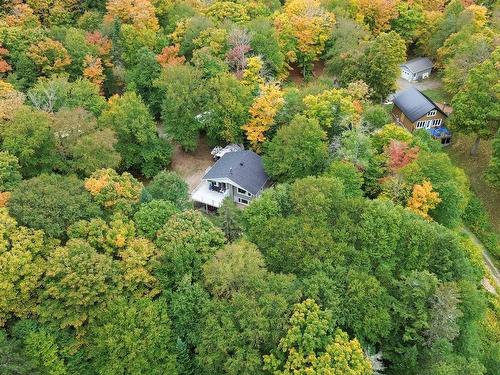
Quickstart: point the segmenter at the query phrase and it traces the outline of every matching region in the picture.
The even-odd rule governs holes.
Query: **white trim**
[[[420,129],[425,128],[425,123],[427,122],[423,121],[417,121],[416,124],[416,129]]]

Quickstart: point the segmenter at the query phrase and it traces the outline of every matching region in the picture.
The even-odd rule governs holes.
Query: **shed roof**
[[[408,89],[397,94],[396,95],[393,101],[394,105],[398,107],[405,115],[409,120],[413,122],[420,118],[435,108],[437,110],[446,116],[446,115],[432,100],[415,88],[412,87]]]
[[[401,65],[403,67],[405,67],[413,73],[418,73],[432,68],[433,67],[433,63],[432,62],[429,58],[425,57],[420,57],[418,58],[412,59]]]
[[[204,176],[203,179],[214,179],[227,178],[252,194],[256,195],[268,181],[269,177],[265,171],[263,165],[261,158],[257,154],[252,151],[246,150],[226,153],[220,158]]]

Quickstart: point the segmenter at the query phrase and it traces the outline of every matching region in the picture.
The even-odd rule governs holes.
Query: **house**
[[[397,94],[393,101],[392,115],[396,123],[404,127],[411,132],[417,129],[425,129],[436,139],[441,140],[442,145],[451,143],[451,133],[445,126],[447,118],[448,117],[444,111],[428,97],[415,88],[411,88]]]
[[[400,66],[401,70],[401,77],[409,82],[418,81],[428,78],[431,74],[433,65],[431,59],[424,57],[420,57],[408,61]]]
[[[252,151],[247,150],[245,151],[237,151],[225,153],[204,175],[201,182],[191,194],[191,199],[199,206],[203,207],[208,211],[212,211],[220,207],[223,201],[226,197],[230,197],[234,202],[243,206],[248,205],[253,199],[261,194],[264,188],[268,186],[270,179],[264,169],[261,157]]]

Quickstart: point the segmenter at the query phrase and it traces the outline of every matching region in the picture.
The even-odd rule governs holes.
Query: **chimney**
[[[232,166],[229,170],[229,174],[232,174]]]

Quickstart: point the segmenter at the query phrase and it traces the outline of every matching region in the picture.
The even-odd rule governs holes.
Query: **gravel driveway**
[[[398,86],[397,92],[406,90],[411,87],[414,87],[421,91],[432,89],[436,89],[441,88],[442,84],[441,80],[435,76],[433,74],[430,78],[423,80],[419,82],[415,82],[411,83],[401,78],[398,79],[397,84],[397,88]]]

